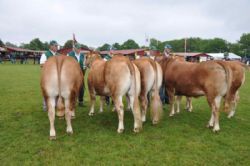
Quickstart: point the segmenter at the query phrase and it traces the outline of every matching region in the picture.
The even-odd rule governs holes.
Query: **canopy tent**
[[[0,47],[0,52],[6,52],[6,49],[4,47]]]
[[[241,57],[233,53],[229,53],[229,59],[234,60],[241,60]]]
[[[206,53],[209,55],[213,57],[213,59],[217,60],[224,59],[225,59],[225,54],[223,53]],[[228,53],[228,59],[231,60],[241,60],[241,57],[233,53]]]

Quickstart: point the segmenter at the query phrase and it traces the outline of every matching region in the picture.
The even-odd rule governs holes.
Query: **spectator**
[[[82,71],[83,76],[84,75],[86,70],[85,62],[85,58],[86,59],[84,54],[82,53],[81,52],[81,45],[77,43],[74,46],[73,50],[69,53],[68,52],[68,56],[70,56],[74,58],[79,64]],[[83,105],[84,91],[84,87],[83,85],[80,89],[78,98],[79,106],[82,107]]]
[[[40,59],[40,64],[41,68],[42,68],[44,64],[50,57],[58,55],[57,50],[58,52],[58,45],[56,41],[55,40],[51,40],[53,41],[50,41],[49,46],[49,50],[42,54],[41,58]],[[47,109],[46,104],[44,98],[43,101],[43,110],[46,111],[47,111]]]

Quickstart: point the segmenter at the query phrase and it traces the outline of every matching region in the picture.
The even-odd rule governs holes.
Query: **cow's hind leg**
[[[218,132],[220,130],[219,123],[219,110],[221,99],[223,97],[219,96],[217,96],[213,99],[208,99],[209,104],[212,110],[212,114],[208,124],[208,127],[213,127],[213,132]]]
[[[142,122],[145,122],[146,121],[146,117],[148,105],[147,93],[143,93],[145,94],[140,95],[141,104],[142,108],[142,115],[141,116]]]
[[[94,114],[94,107],[96,99],[96,98],[95,94],[91,93],[90,93],[91,107],[88,115],[91,116],[95,115]]]
[[[182,96],[176,96],[176,105],[177,109],[176,107],[176,113],[180,113],[180,107]]]
[[[66,128],[66,132],[69,134],[73,134],[73,131],[71,123],[72,112],[74,111],[75,101],[75,96],[71,94],[70,98],[66,98],[64,99],[65,101],[65,117],[67,126]]]
[[[170,110],[171,108],[169,116],[174,116],[175,112],[174,106],[175,100],[175,98],[174,91],[170,90],[167,90],[167,93],[169,97]]]
[[[100,108],[99,112],[102,113],[103,111],[103,107],[105,100],[105,96],[101,96],[100,99]]]
[[[192,112],[193,107],[192,106],[192,97],[186,97],[186,109],[188,112]]]
[[[115,104],[115,108],[117,112],[118,116],[118,120],[119,120],[117,132],[120,133],[122,133],[124,130],[124,113],[122,100],[122,96],[116,97],[118,96],[116,96],[112,98],[115,103],[113,104]]]
[[[236,107],[240,97],[239,98],[239,93],[237,90],[236,94],[235,94],[233,99],[230,104],[230,111],[228,115],[228,118],[232,118],[234,116],[236,109]]]
[[[47,101],[48,115],[50,123],[50,140],[56,139],[56,134],[54,125],[55,117],[55,109],[56,101],[56,97],[50,97],[46,99],[48,100]]]

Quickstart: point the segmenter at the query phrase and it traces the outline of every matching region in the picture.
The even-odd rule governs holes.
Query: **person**
[[[60,54],[57,53],[58,49],[58,44],[55,40],[51,40],[53,41],[50,41],[49,46],[49,50],[48,50],[44,53],[41,55],[40,62],[40,67],[42,68],[44,64],[50,57],[55,56]],[[46,104],[44,98],[43,101],[43,110],[46,111],[47,111],[47,109]]]
[[[2,64],[3,63],[2,54],[0,51],[0,64]]]
[[[165,89],[165,85],[162,85],[159,92],[160,98],[163,104],[169,104],[169,99]],[[166,57],[167,57],[171,56],[172,50],[172,46],[168,44],[166,44],[164,48],[163,56]]]
[[[83,76],[84,75],[86,70],[85,62],[86,58],[84,54],[81,51],[81,45],[79,43],[75,43],[75,44],[72,51],[70,52],[69,52],[67,56],[70,56],[74,58],[79,64],[82,71]],[[84,90],[84,83],[83,85],[80,89],[78,98],[79,106],[82,107],[83,107]]]
[[[40,66],[43,67],[43,65],[47,60],[49,58],[53,56],[58,55],[57,50],[58,52],[58,44],[55,40],[51,40],[53,41],[50,41],[49,46],[49,50],[48,50],[44,53],[41,55],[40,62]]]
[[[164,48],[163,56],[168,57],[171,55],[172,50],[172,46],[168,44],[166,44]]]

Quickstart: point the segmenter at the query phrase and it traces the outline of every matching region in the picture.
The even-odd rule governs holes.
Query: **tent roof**
[[[224,57],[224,53],[206,53],[209,55],[217,59],[220,59],[218,58],[223,59]],[[228,58],[231,59],[241,59],[241,57],[233,53],[228,53]]]

